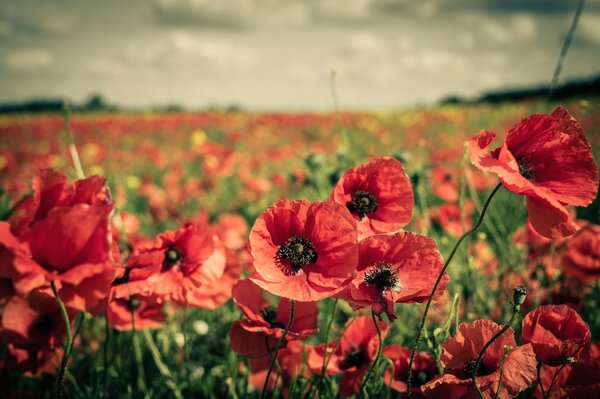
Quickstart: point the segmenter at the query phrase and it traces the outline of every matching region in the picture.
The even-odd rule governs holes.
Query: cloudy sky
[[[332,70],[336,71],[338,97],[342,108],[362,109],[380,109],[432,102],[450,94],[473,96],[488,90],[549,82],[577,0],[112,0],[1,0],[0,8],[0,102],[19,101],[34,98],[66,97],[80,102],[93,93],[101,93],[109,102],[129,106],[175,103],[191,106],[239,104],[256,110],[327,110],[332,108],[329,82]],[[594,75],[600,72],[600,0],[588,0],[560,80]]]

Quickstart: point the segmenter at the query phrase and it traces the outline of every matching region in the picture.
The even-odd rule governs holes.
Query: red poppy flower
[[[3,341],[11,344],[18,348],[30,350],[52,349],[60,346],[66,331],[61,312],[54,297],[39,291],[34,291],[25,299],[15,295],[4,307],[2,314],[0,333]],[[72,319],[75,315],[74,311],[68,310],[69,319]]]
[[[473,322],[460,324],[456,335],[442,344],[443,352],[441,360],[445,368],[445,374],[426,384],[422,388],[428,398],[450,397],[455,398],[463,397],[467,398],[476,397],[471,378],[474,371],[476,360],[485,343],[489,341],[502,327],[494,322],[487,320],[477,320]],[[514,397],[533,383],[536,377],[536,360],[531,345],[517,346],[514,337],[514,331],[510,328],[488,347],[477,371],[477,383],[485,398],[490,399],[495,397],[500,381],[500,366],[504,353],[504,346],[512,348],[508,353],[503,363],[502,382],[499,398],[507,398]]]
[[[462,211],[458,204],[454,203],[448,203],[432,209],[430,211],[432,219],[446,232],[452,236],[457,238],[462,235],[464,231],[469,230],[472,226],[471,215],[474,209],[473,202],[467,201],[463,204]],[[462,213],[463,217],[462,223],[460,219]]]
[[[384,383],[389,385],[393,389],[404,394],[407,390],[408,368],[412,350],[400,345],[394,344],[383,349],[383,355],[388,357],[394,365],[393,372],[391,368],[387,368],[383,378]],[[411,392],[411,396],[418,398],[424,397],[419,388],[436,377],[438,372],[435,360],[431,354],[427,352],[417,352],[413,364],[413,379]]]
[[[5,361],[4,367],[12,372],[16,371],[28,376],[36,376],[44,373],[55,374],[62,358],[64,352],[62,348],[50,349],[33,349],[33,350],[18,348],[11,344],[6,344],[8,355]]]
[[[390,157],[381,157],[373,160],[366,164],[351,168],[343,174],[330,195],[330,200],[347,207],[356,221],[358,230],[358,238],[361,239],[370,235],[396,231],[404,227],[409,221],[413,212],[414,200],[410,179],[399,161]]]
[[[223,245],[216,235],[209,229],[205,229],[195,224],[187,224],[175,231],[168,231],[159,235],[155,244],[141,248],[138,254],[130,258],[129,265],[126,275],[114,285],[127,284],[123,287],[117,287],[117,297],[138,293],[151,294],[162,300],[172,299],[181,302],[185,301],[185,295],[200,286],[206,286],[213,283],[222,277],[225,266],[225,250]]]
[[[53,170],[42,170],[33,180],[33,195],[26,200],[17,208],[11,221],[15,234],[19,235],[34,223],[44,219],[54,207],[71,207],[77,204],[99,205],[111,203],[109,190],[105,178],[100,176],[94,176],[79,180],[72,184],[68,183],[66,176]]]
[[[359,241],[359,262],[356,275],[347,288],[336,296],[347,301],[356,309],[368,306],[372,306],[376,314],[386,313],[390,320],[394,320],[394,303],[408,303],[423,302],[428,299],[436,279],[443,266],[443,260],[434,241],[428,237],[404,231],[395,233],[374,235]],[[436,293],[436,298],[443,294],[449,277],[445,274]]]
[[[597,397],[595,396],[583,396],[584,392],[600,392],[600,369],[596,366],[581,362],[577,362],[564,367],[560,366],[555,367],[543,365],[540,371],[540,382],[544,388],[544,392],[551,398],[583,398],[587,399]],[[532,399],[543,399],[543,395],[538,382],[532,395]],[[549,389],[552,383],[552,390]]]
[[[225,304],[231,297],[232,288],[241,279],[242,267],[238,259],[238,254],[232,250],[226,249],[226,264],[224,272],[221,278],[215,282],[206,286],[202,286],[190,291],[186,295],[186,301],[182,304],[190,306],[208,310],[213,310]]]
[[[600,226],[594,224],[588,223],[576,234],[569,240],[563,257],[562,264],[565,273],[575,277],[585,282],[590,282],[600,278]]]
[[[127,298],[117,298],[110,302],[107,308],[108,324],[118,330],[131,330],[135,327],[136,330],[140,330],[161,327],[166,319],[166,315],[163,311],[164,304],[160,303],[150,296],[132,295]]]
[[[22,296],[27,296],[34,289],[49,289],[50,281],[55,281],[60,296],[66,306],[76,309],[89,311],[97,314],[105,307],[109,286],[114,277],[114,266],[108,259],[108,218],[113,206],[92,206],[85,204],[78,204],[71,207],[58,207],[51,210],[44,219],[36,222],[24,233],[18,237],[12,236],[9,225],[0,221],[0,243],[12,255],[9,267],[16,292]]]
[[[536,231],[546,237],[557,238],[573,234],[578,229],[565,205],[588,206],[596,197],[598,186],[598,172],[589,143],[579,123],[563,108],[559,107],[551,115],[535,114],[523,119],[509,131],[503,145],[489,154],[488,147],[496,136],[494,132],[484,131],[470,140],[471,162],[481,170],[496,173],[506,188],[512,192],[526,196],[530,222]]]
[[[582,348],[590,342],[591,336],[589,326],[574,310],[565,305],[545,305],[537,308],[527,314],[522,323],[521,341],[525,343],[531,343],[534,351],[539,360],[551,366],[557,366],[565,363],[568,357],[577,357]]]
[[[439,166],[431,169],[431,186],[434,194],[445,201],[450,202],[457,202],[459,197],[458,188],[458,175],[457,171],[447,169],[447,167]]]
[[[333,202],[311,202],[303,200],[281,200],[270,207],[258,217],[250,233],[249,244],[254,266],[256,272],[249,278],[259,286],[272,294],[299,301],[314,301],[329,297],[341,291],[354,275],[358,259],[358,249],[356,231],[356,225],[352,216],[346,208]]]
[[[246,279],[239,282],[233,289],[232,295],[234,302],[243,313],[245,318],[232,324],[230,331],[230,344],[233,351],[243,355],[255,357],[265,356],[275,348],[277,340],[282,336],[285,328],[290,321],[291,301],[285,298],[281,299],[276,309],[263,297],[261,289],[250,280]],[[303,339],[317,332],[317,320],[318,308],[315,302],[297,302],[295,306],[294,318],[289,331],[286,336],[286,340]]]
[[[333,348],[338,345],[327,366],[326,375],[344,374],[339,384],[339,390],[340,394],[347,397],[357,394],[364,377],[376,355],[379,344],[379,339],[371,317],[367,316],[361,316],[346,322],[351,324],[339,340],[339,346],[335,340],[327,346],[327,355],[329,356]],[[324,348],[323,344],[313,348],[308,355],[308,366],[312,372],[320,374],[323,366]],[[384,340],[389,327],[384,321],[377,321]]]

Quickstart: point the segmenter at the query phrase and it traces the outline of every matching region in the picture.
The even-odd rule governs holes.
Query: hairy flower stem
[[[498,183],[489,195],[483,206],[479,218],[474,226],[463,234],[457,241],[438,276],[432,290],[427,302],[425,308],[413,347],[408,367],[407,390],[407,399],[410,398],[412,382],[412,368],[414,361],[415,355],[420,343],[427,318],[432,301],[435,294],[446,270],[450,264],[460,245],[464,239],[468,237],[480,227],[490,203],[495,194],[496,194],[502,185],[502,183]]]
[[[500,397],[500,393],[502,386],[502,382],[504,370],[504,363],[509,352],[511,348],[509,346],[505,346],[503,355],[501,359],[500,365],[500,369],[498,387],[496,392],[495,399],[499,399]]]
[[[73,342],[73,338],[71,329],[70,320],[66,309],[64,304],[60,298],[59,294],[54,281],[51,281],[51,287],[61,312],[66,331],[66,336],[67,340],[63,355],[61,361],[59,370],[55,384],[55,398],[60,398],[62,393],[62,386],[67,365],[68,359],[72,350]]]
[[[268,389],[270,376],[277,360],[277,356],[280,348],[286,336],[290,329],[293,322],[295,307],[295,301],[291,299],[291,304],[290,317],[289,321],[282,335],[279,339],[275,348],[263,387],[260,397],[260,399],[265,399]]]
[[[381,355],[382,348],[383,342],[382,335],[375,316],[375,312],[372,308],[372,317],[373,323],[376,329],[379,341],[377,353],[375,358],[369,368],[361,384],[359,392],[362,393],[366,385],[375,366],[378,362]]]
[[[477,384],[476,377],[477,379],[477,372],[486,351],[491,344],[508,330],[516,319],[520,311],[520,303],[515,303],[512,310],[512,315],[509,321],[484,345],[480,351],[475,363],[474,370],[472,376],[472,384],[476,391],[480,399],[484,399],[483,394]]]

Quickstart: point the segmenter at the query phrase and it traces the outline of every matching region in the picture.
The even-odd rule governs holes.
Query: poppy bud
[[[527,291],[524,285],[520,285],[513,288],[513,302],[515,306],[521,306],[524,302],[526,298],[527,294]]]

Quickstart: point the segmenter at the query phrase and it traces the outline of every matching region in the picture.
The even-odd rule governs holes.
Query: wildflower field
[[[592,98],[555,103],[529,101],[516,103],[440,106],[391,112],[336,112],[316,114],[204,113],[103,113],[0,116],[0,396],[10,398],[243,398],[250,397],[325,398],[346,397],[435,398],[600,398],[600,209],[597,162],[600,149],[600,100]]]

